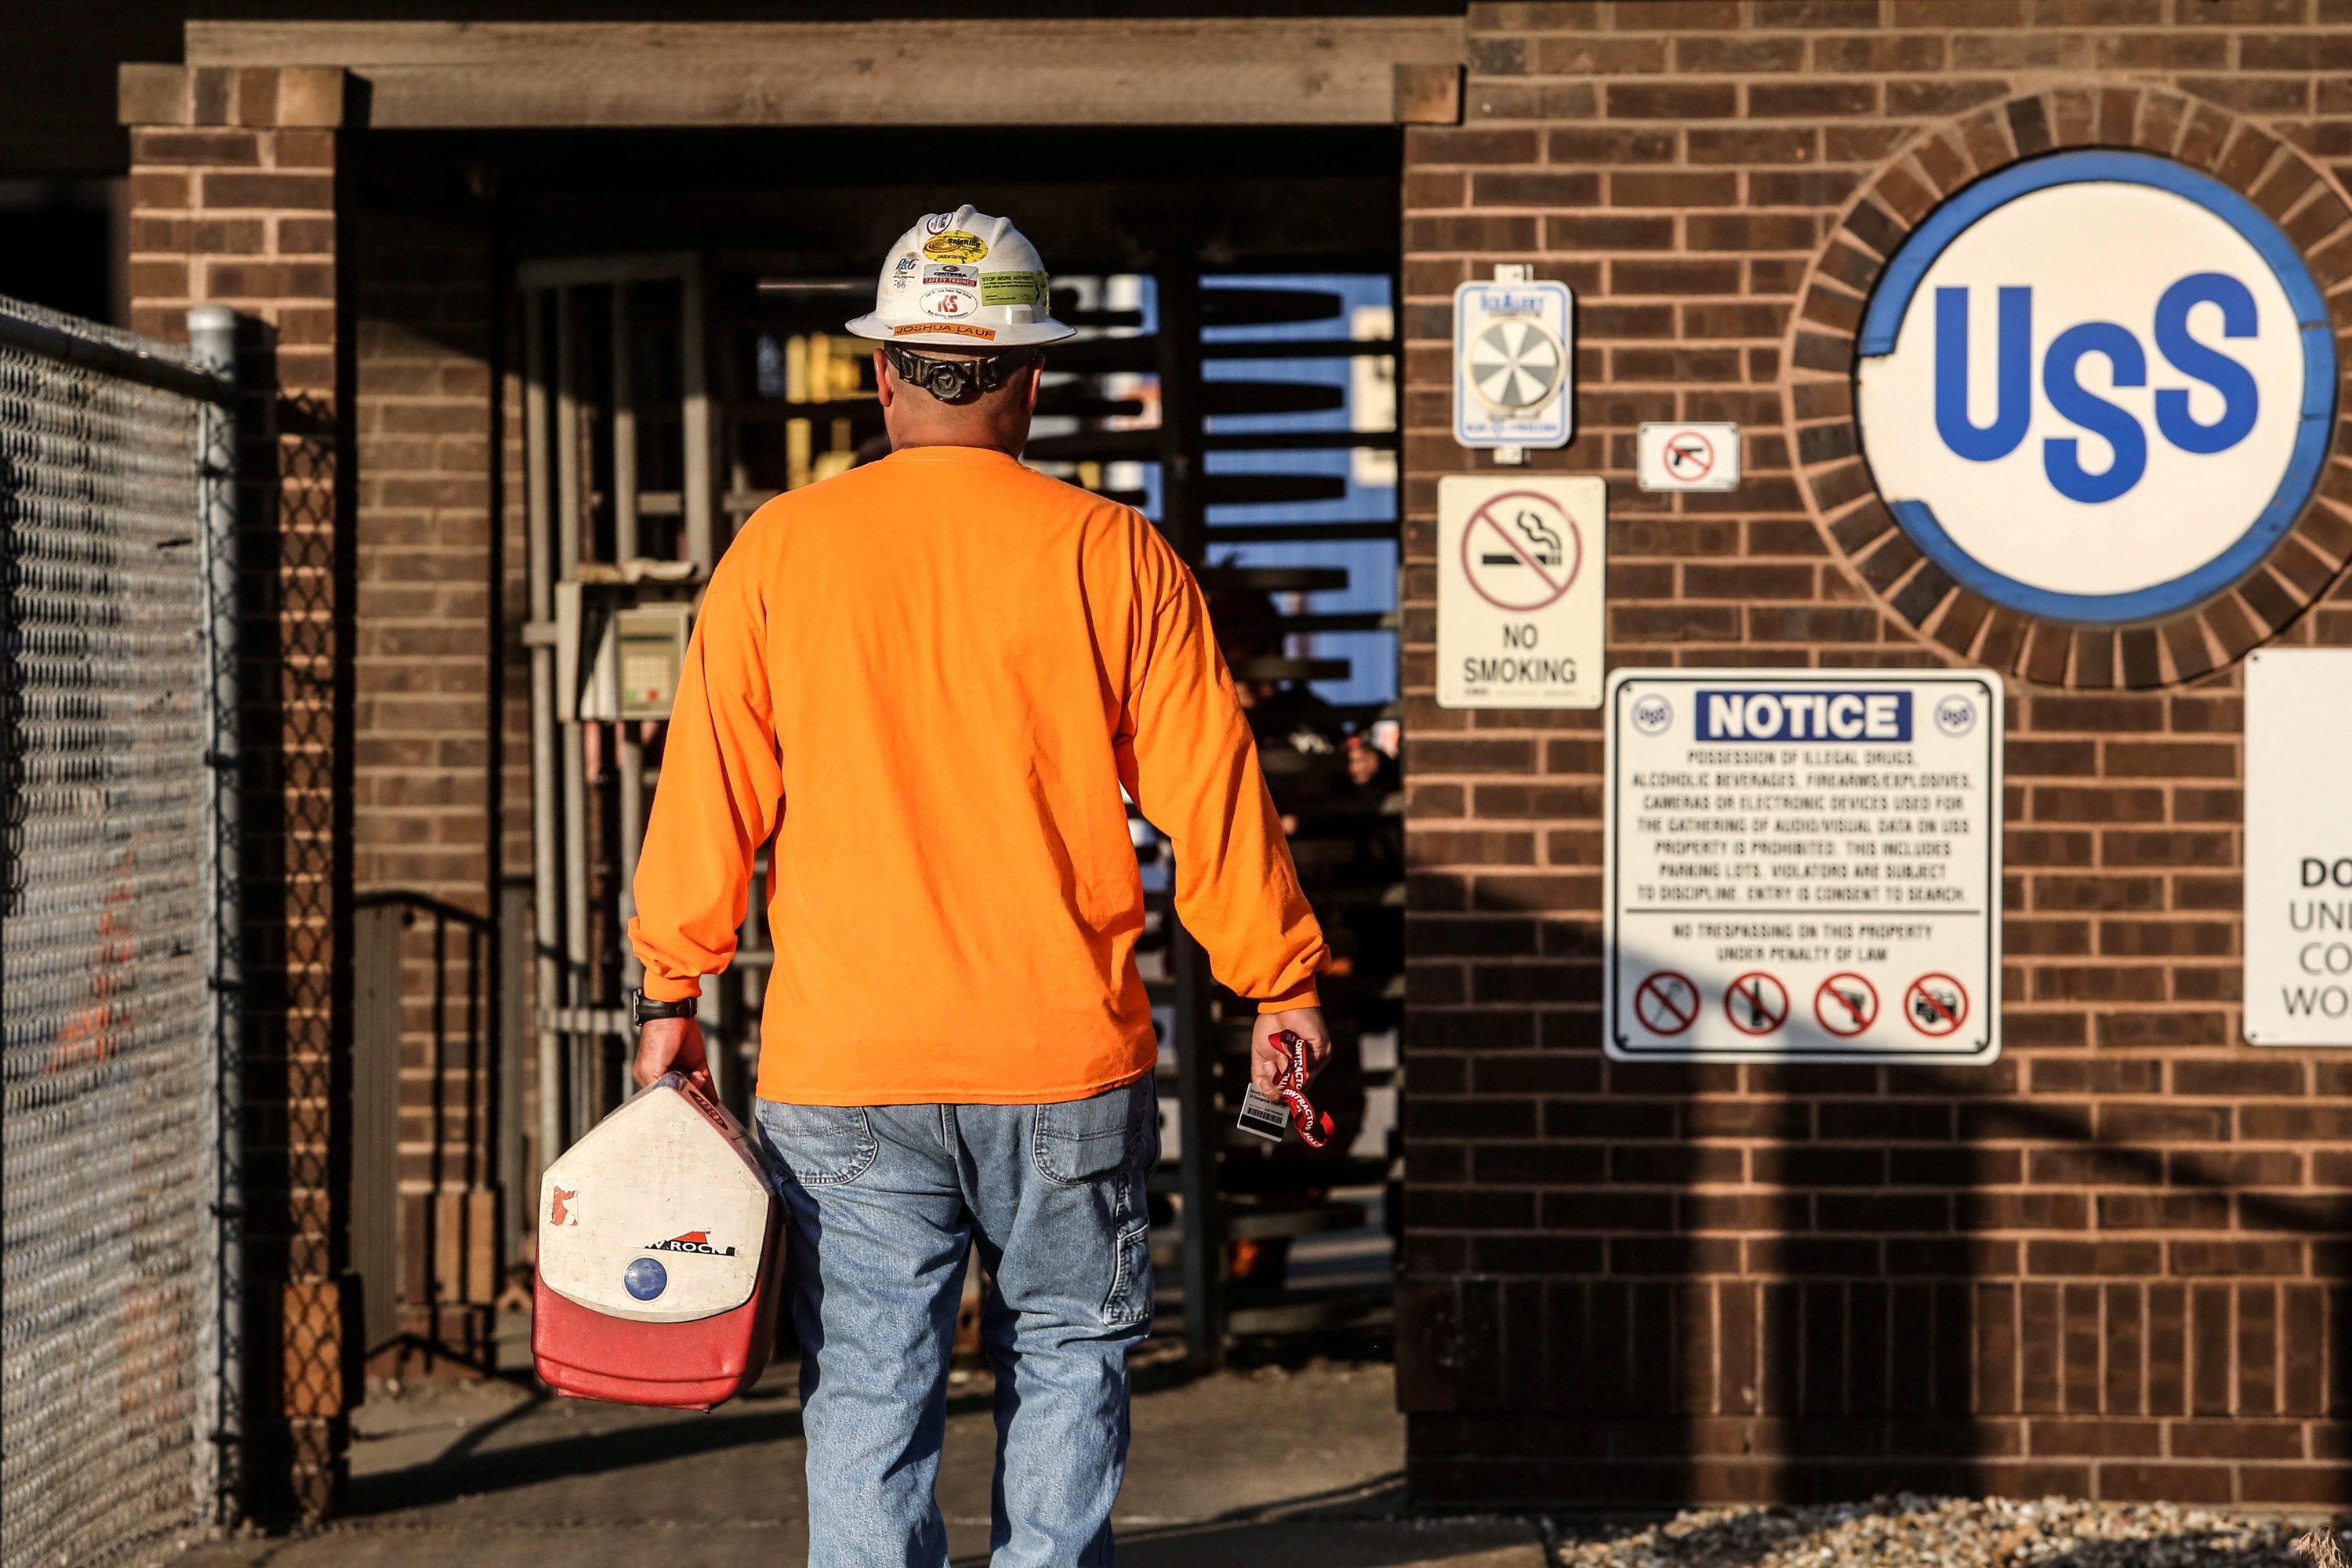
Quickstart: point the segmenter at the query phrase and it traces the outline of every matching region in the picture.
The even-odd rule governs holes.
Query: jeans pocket
[[[1156,1119],[1157,1108],[1152,1079],[1148,1077],[1084,1100],[1045,1104],[1036,1107],[1033,1157],[1041,1174],[1063,1185],[1079,1184],[1121,1168],[1129,1162],[1141,1135],[1140,1121],[1146,1113]]]
[[[757,1120],[775,1165],[802,1185],[827,1185],[851,1183],[871,1166],[878,1152],[878,1142],[871,1130],[865,1109],[796,1105],[761,1100],[757,1105]]]
[[[1139,1217],[1119,1233],[1116,1239],[1116,1264],[1113,1282],[1100,1310],[1106,1326],[1125,1327],[1149,1321],[1152,1309],[1152,1282],[1148,1217]]]

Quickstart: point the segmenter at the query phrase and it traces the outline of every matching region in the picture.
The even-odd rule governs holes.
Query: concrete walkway
[[[356,1415],[352,1517],[313,1536],[216,1543],[189,1552],[181,1568],[773,1568],[800,1564],[806,1544],[803,1447],[791,1369],[774,1369],[752,1394],[709,1415],[649,1411],[550,1397],[510,1384],[414,1385],[398,1398],[378,1394]],[[1537,1529],[1525,1521],[1401,1520],[1402,1435],[1388,1366],[1314,1365],[1294,1372],[1267,1368],[1182,1382],[1165,1363],[1139,1368],[1131,1465],[1116,1518],[1126,1568],[1207,1568],[1277,1563],[1283,1568],[1543,1568]],[[938,1490],[957,1564],[986,1563],[992,1435],[986,1376],[958,1374]]]

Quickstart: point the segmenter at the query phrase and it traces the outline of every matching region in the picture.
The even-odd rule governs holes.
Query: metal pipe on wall
[[[705,309],[706,289],[701,262],[698,259],[688,264],[681,278],[681,369],[684,495],[683,500],[688,559],[698,568],[698,575],[707,575],[718,554],[713,480],[714,456]]]
[[[612,284],[612,447],[616,561],[628,562],[641,555],[638,508],[637,425],[633,353],[630,282],[623,279]],[[634,883],[644,829],[643,750],[635,723],[622,722],[617,750],[621,876],[617,895],[619,927],[625,934],[635,914]],[[625,936],[621,952],[624,984],[632,988],[642,984],[643,965]]]
[[[633,359],[630,282],[620,279],[611,289],[612,463],[616,561],[626,562],[641,554],[639,537],[637,429]]]
[[[535,1045],[539,1084],[537,1166],[542,1171],[564,1148],[562,1039],[542,1020],[562,1003],[561,975],[552,950],[561,917],[556,800],[555,649],[548,637],[553,631],[554,578],[549,440],[550,397],[545,293],[532,290],[525,295],[525,425],[530,632],[530,734],[534,913]]]
[[[561,286],[555,289],[556,311],[556,577],[563,583],[576,582],[583,554],[581,394],[581,370],[574,289]],[[585,727],[576,717],[562,725],[559,742],[562,823],[561,881],[563,910],[563,1004],[576,1007],[591,1002],[584,986],[589,953]],[[592,1061],[595,1042],[593,1037],[572,1040],[572,1125],[583,1131],[593,1117]],[[582,647],[580,664],[590,665],[590,649]]]
[[[626,934],[635,912],[634,884],[643,841],[646,816],[644,784],[644,751],[635,721],[625,721],[618,724],[617,769],[621,883],[617,892],[622,944],[622,963],[625,985],[632,988],[641,985],[645,969]]]

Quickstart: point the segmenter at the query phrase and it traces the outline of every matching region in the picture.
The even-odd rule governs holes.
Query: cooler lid
[[[772,1196],[743,1130],[726,1112],[671,1074],[617,1109],[549,1166],[542,1179],[538,1222],[540,1277],[549,1289],[578,1305],[612,1317],[647,1322],[685,1322],[732,1310],[749,1300],[762,1273]]]

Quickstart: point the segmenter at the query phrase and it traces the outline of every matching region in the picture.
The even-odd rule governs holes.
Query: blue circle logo
[[[1907,533],[1958,584],[1995,603],[2042,617],[2095,625],[2138,621],[2179,613],[2225,590],[2253,568],[2290,529],[2318,482],[2334,411],[2336,353],[2323,299],[2294,245],[2249,200],[2211,178],[2155,155],[2078,151],[2014,164],[1974,184],[1929,216],[1888,265],[1861,324],[1856,380],[1856,426],[1878,490]]]
[[[661,1262],[650,1258],[639,1258],[631,1262],[624,1271],[624,1285],[633,1298],[641,1301],[649,1301],[660,1296],[667,1288],[667,1271]]]

